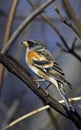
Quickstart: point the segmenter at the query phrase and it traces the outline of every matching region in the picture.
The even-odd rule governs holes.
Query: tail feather
[[[72,105],[69,101],[67,96],[63,88],[64,88],[62,83],[58,83],[58,87],[57,88],[60,94],[64,100],[67,106],[68,110],[70,110],[74,111],[74,109]]]
[[[63,79],[63,84],[64,82],[65,86],[70,87],[68,88],[72,89],[72,85],[65,79]]]

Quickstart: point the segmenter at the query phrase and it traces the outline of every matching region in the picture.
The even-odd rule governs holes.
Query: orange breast
[[[29,64],[33,63],[32,62],[32,59],[37,60],[35,59],[40,60],[40,57],[37,52],[33,51],[29,51],[26,56],[26,59]]]

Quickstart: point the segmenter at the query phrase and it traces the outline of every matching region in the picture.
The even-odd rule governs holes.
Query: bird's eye
[[[36,44],[32,41],[28,41],[29,45],[29,47],[34,47],[35,45]]]

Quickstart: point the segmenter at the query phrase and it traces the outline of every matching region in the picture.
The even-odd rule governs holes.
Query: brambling
[[[34,40],[27,40],[29,41],[24,41],[23,44],[26,48],[26,54],[25,58],[26,62],[31,70],[41,78],[44,79],[49,82],[53,84],[57,89],[64,100],[67,106],[68,110],[73,110],[73,108],[66,95],[64,90],[64,86],[68,86],[71,87],[70,83],[65,79],[65,77],[64,73],[60,67],[55,61],[54,57],[52,55],[40,41]]]

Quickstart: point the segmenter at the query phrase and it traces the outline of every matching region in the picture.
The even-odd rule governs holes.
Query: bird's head
[[[34,40],[28,40],[21,43],[28,49],[33,50],[37,50],[45,48],[45,47],[40,41]]]

